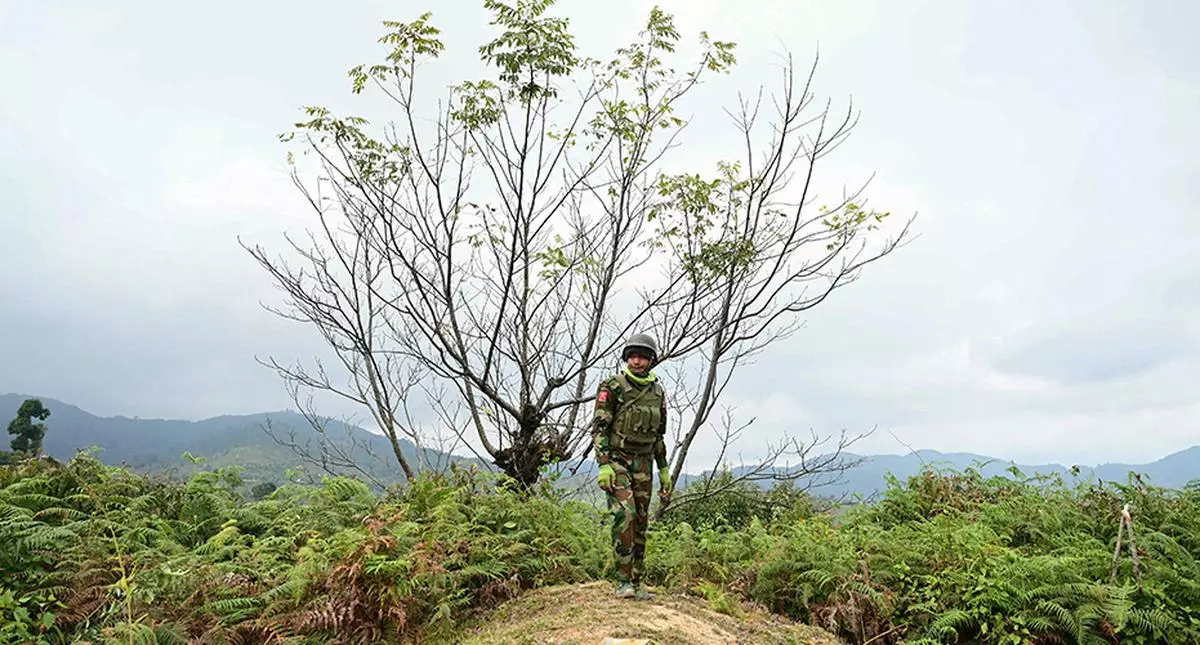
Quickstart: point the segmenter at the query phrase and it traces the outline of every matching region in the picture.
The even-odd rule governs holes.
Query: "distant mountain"
[[[125,465],[137,471],[164,471],[184,475],[197,468],[182,457],[186,451],[205,460],[205,465],[214,467],[236,465],[244,467],[242,475],[247,481],[284,481],[287,470],[302,467],[305,472],[319,476],[320,470],[305,462],[288,447],[279,445],[262,429],[267,426],[279,439],[294,440],[302,445],[308,441],[315,450],[318,434],[303,415],[292,411],[239,415],[228,415],[197,421],[96,416],[77,407],[51,398],[30,395],[0,394],[0,425],[6,425],[27,398],[39,398],[51,413],[43,448],[47,454],[61,460],[68,460],[79,450],[95,445],[103,449],[95,456],[110,465]],[[401,477],[390,443],[382,436],[332,419],[322,420],[328,437],[349,449],[351,435],[365,447],[352,452],[372,475],[387,484],[399,481]],[[440,465],[454,461],[476,461],[427,449],[423,453],[426,463]],[[401,440],[401,451],[414,466],[419,463],[417,447],[411,441]],[[369,452],[381,458],[370,459]]]
[[[1068,484],[1080,481],[1092,481],[1125,482],[1131,472],[1137,472],[1148,484],[1180,490],[1192,479],[1200,479],[1200,446],[1194,446],[1147,464],[1103,464],[1096,466],[1077,466],[1077,473],[1072,473],[1072,467],[1056,464],[1018,464],[1012,461],[971,453],[943,453],[932,450],[920,450],[904,455],[862,455],[843,453],[847,461],[862,460],[857,466],[842,473],[840,477],[825,476],[818,481],[811,481],[814,493],[834,497],[860,495],[867,497],[880,493],[886,488],[886,475],[890,473],[901,481],[918,474],[927,466],[939,469],[963,470],[974,466],[985,476],[1011,476],[1008,471],[1015,466],[1024,476],[1059,474]]]
[[[96,416],[69,404],[51,398],[9,394],[0,396],[0,425],[6,425],[26,398],[40,398],[51,412],[43,450],[62,461],[70,458],[76,451],[94,445],[104,448],[96,457],[111,465],[124,464],[139,471],[170,471],[183,475],[196,468],[182,458],[184,451],[205,459],[209,466],[239,465],[246,481],[284,481],[288,469],[304,466],[306,472],[320,474],[288,448],[277,444],[262,429],[268,422],[278,436],[287,437],[292,430],[300,443],[318,437],[303,415],[289,411],[243,415],[230,415],[195,421]],[[981,463],[984,476],[1004,475],[1014,462],[971,453],[942,453],[929,449],[903,455],[844,455],[849,459],[864,458],[862,463],[842,474],[841,480],[814,487],[813,493],[835,497],[857,495],[868,497],[884,490],[888,472],[902,480],[919,473],[926,465],[960,470]],[[1081,479],[1125,482],[1130,472],[1140,473],[1149,484],[1180,489],[1191,480],[1200,478],[1200,445],[1146,464],[1104,464],[1093,467],[1081,466],[1075,476],[1067,466],[1056,464],[1015,465],[1026,475],[1058,473],[1069,482]],[[382,459],[362,461],[375,478],[389,484],[401,480],[390,445],[384,437],[333,419],[325,422],[331,438],[342,439],[351,433]],[[478,460],[425,449],[425,463],[442,466],[450,461],[479,464]],[[589,460],[570,481],[581,482],[594,478],[595,464]],[[419,463],[416,445],[402,439],[401,450],[412,464]],[[684,486],[696,476],[684,475],[679,483]],[[7,434],[1,447],[7,449]]]

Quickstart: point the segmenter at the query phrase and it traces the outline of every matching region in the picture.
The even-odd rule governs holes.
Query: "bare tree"
[[[658,291],[646,290],[655,332],[663,340],[662,361],[681,361],[685,367],[677,371],[693,376],[681,389],[688,391],[680,407],[682,427],[671,450],[672,481],[678,481],[693,443],[702,429],[712,426],[709,419],[738,368],[756,354],[793,333],[802,321],[799,315],[823,302],[836,289],[855,282],[864,267],[894,251],[909,234],[911,218],[895,234],[872,248],[867,239],[891,214],[868,210],[860,199],[862,190],[844,196],[834,205],[813,209],[815,165],[848,137],[857,120],[852,109],[837,118],[827,103],[813,110],[812,82],[817,60],[802,83],[797,83],[791,56],[785,62],[782,95],[773,97],[776,115],[767,128],[770,137],[760,148],[754,144],[764,96],[761,91],[753,101],[742,98],[738,113],[731,113],[745,145],[741,161],[719,163],[713,179],[690,173],[659,177],[659,199],[649,215],[656,224],[655,243],[670,254],[667,276],[688,276]],[[743,475],[743,479],[816,477],[839,473],[854,464],[839,459],[843,448],[861,438],[842,435],[836,450],[812,461],[811,449],[824,442],[815,436],[810,444],[786,435]],[[805,463],[782,474],[773,465],[787,454]],[[721,458],[735,437],[727,433],[721,440]]]
[[[346,437],[341,441],[331,436],[328,420],[306,414],[306,418],[312,425],[315,435],[304,439],[293,426],[281,430],[276,428],[273,421],[269,419],[262,424],[261,429],[278,445],[288,448],[305,462],[318,468],[324,473],[335,476],[347,476],[362,480],[378,489],[387,489],[387,484],[377,476],[368,463],[372,461],[382,463],[381,458],[363,438],[348,426],[344,426]],[[289,479],[295,483],[316,484],[320,481],[313,474],[297,472],[294,476],[289,469]]]
[[[423,372],[396,352],[387,317],[388,309],[379,292],[380,282],[387,279],[387,262],[370,241],[327,205],[331,199],[319,186],[311,191],[294,171],[292,180],[317,213],[320,225],[321,237],[310,233],[308,246],[289,240],[293,251],[303,260],[301,268],[292,267],[282,259],[272,260],[261,246],[243,246],[272,275],[277,286],[286,294],[290,309],[268,308],[279,316],[312,324],[333,350],[347,378],[340,384],[319,359],[313,371],[300,365],[288,367],[272,359],[262,362],[280,373],[299,409],[314,420],[311,406],[300,401],[300,390],[325,392],[364,406],[389,442],[395,459],[407,480],[414,478],[414,470],[403,450],[402,439],[409,439],[421,452],[422,438],[406,414],[410,395],[419,382]],[[349,455],[331,453],[331,444],[323,444],[321,451],[312,454],[292,442],[289,446],[311,463],[351,461]],[[311,423],[318,432],[324,432],[320,423]]]
[[[393,478],[387,475],[390,463],[395,463],[395,457],[389,462],[377,449],[374,435],[362,428],[351,418],[334,419],[317,413],[311,391],[328,391],[327,379],[320,381],[321,386],[305,388],[304,382],[289,376],[292,372],[273,363],[285,376],[287,389],[310,432],[303,431],[291,426],[280,428],[269,417],[261,426],[262,431],[277,444],[290,450],[304,463],[330,475],[356,478],[380,490],[386,490]],[[457,438],[452,434],[406,430],[406,434],[418,438],[413,453],[415,469],[426,472],[445,472],[456,460],[451,453],[459,447]],[[312,473],[299,473],[291,480],[301,483],[316,484],[319,479]],[[404,408],[405,428],[418,428],[409,411]],[[402,454],[407,464],[413,459]],[[439,407],[439,414],[445,412]]]
[[[667,66],[679,38],[670,15],[654,8],[637,40],[606,62],[578,57],[565,20],[547,15],[553,0],[509,4],[483,0],[500,34],[478,50],[494,77],[455,85],[428,121],[416,103],[422,67],[445,48],[428,14],[410,23],[385,22],[386,61],[349,71],[356,94],[371,86],[392,102],[400,117],[373,137],[364,118],[335,116],[326,108],[313,106],[285,141],[299,141],[318,169],[315,188],[304,188],[297,169],[294,175],[328,234],[331,217],[341,222],[340,233],[295,250],[307,268],[293,271],[256,249],[255,256],[283,287],[300,318],[318,326],[363,388],[333,390],[327,378],[280,370],[287,377],[343,394],[370,407],[381,425],[419,440],[411,425],[397,423],[394,405],[415,394],[411,383],[435,381],[451,387],[466,419],[450,427],[523,487],[536,483],[548,466],[586,457],[593,390],[628,333],[653,328],[666,342],[665,358],[704,365],[692,396],[693,412],[672,457],[677,475],[737,364],[787,332],[786,322],[850,280],[872,257],[855,256],[857,238],[883,217],[849,199],[815,218],[803,216],[812,164],[845,136],[846,124],[826,135],[825,120],[800,118],[812,95],[794,97],[789,83],[778,132],[761,161],[723,166],[719,180],[703,184],[692,176],[665,176],[659,168],[687,123],[675,114],[681,102],[707,74],[727,72],[734,63],[733,45],[702,36],[700,58],[681,72]],[[800,200],[789,214],[778,200],[800,158],[810,162]],[[654,287],[635,290],[656,262],[668,269]],[[821,277],[832,283],[819,295],[795,294],[796,289]],[[819,133],[797,143],[798,131],[815,122]],[[329,266],[355,279],[332,282]],[[445,404],[446,397],[425,397],[426,408]],[[742,122],[749,148],[753,118]],[[817,258],[802,257],[811,248],[825,249]]]
[[[852,434],[842,431],[835,437],[811,432],[807,441],[786,434],[779,441],[758,441],[755,447],[765,447],[757,458],[746,460],[739,455],[736,463],[730,454],[746,430],[753,424],[753,419],[736,426],[731,411],[726,410],[717,433],[717,450],[711,468],[701,473],[684,489],[673,495],[669,507],[657,506],[653,513],[653,520],[709,498],[725,496],[746,497],[760,503],[764,501],[763,495],[753,495],[745,491],[761,491],[769,485],[786,485],[790,490],[812,494],[844,481],[845,473],[864,462],[865,458],[845,453],[846,449],[874,431]],[[845,499],[829,498],[830,502],[837,503]]]

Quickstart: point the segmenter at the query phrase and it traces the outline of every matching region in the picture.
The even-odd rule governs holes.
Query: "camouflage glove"
[[[600,488],[606,491],[611,491],[613,485],[615,481],[615,472],[610,464],[605,464],[600,466],[598,473],[598,483]]]
[[[659,469],[660,485],[659,495],[661,503],[663,507],[669,506],[670,501],[672,480],[668,466]]]

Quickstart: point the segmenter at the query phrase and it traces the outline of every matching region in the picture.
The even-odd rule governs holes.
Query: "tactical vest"
[[[640,388],[631,384],[624,373],[616,375],[616,381],[621,389],[620,402],[611,426],[611,447],[635,454],[651,454],[655,443],[659,438],[659,427],[662,421],[662,407],[665,397],[662,387],[657,381]]]

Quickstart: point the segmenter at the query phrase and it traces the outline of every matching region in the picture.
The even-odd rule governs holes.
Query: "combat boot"
[[[635,584],[635,589],[634,598],[639,601],[643,601],[654,600],[655,594],[644,588],[640,582]]]
[[[617,586],[615,594],[616,597],[622,599],[635,598],[637,592],[633,584],[626,582],[622,582]]]

